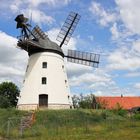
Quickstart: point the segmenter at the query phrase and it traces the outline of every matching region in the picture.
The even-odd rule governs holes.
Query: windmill
[[[70,93],[67,76],[64,63],[64,57],[66,57],[69,62],[95,67],[98,67],[100,55],[91,53],[84,52],[73,50],[69,50],[66,56],[61,49],[63,44],[67,45],[77,24],[80,19],[80,15],[74,12],[70,12],[56,39],[61,43],[59,45],[51,41],[47,35],[41,30],[39,26],[35,26],[31,31],[28,27],[32,26],[28,24],[28,19],[22,14],[17,16],[15,20],[17,23],[17,28],[21,28],[21,35],[19,38],[17,45],[20,48],[28,52],[29,58],[23,83],[23,86],[20,93],[20,97],[17,105],[18,109],[23,110],[34,110],[40,108],[61,109],[66,109],[72,107],[72,103]]]

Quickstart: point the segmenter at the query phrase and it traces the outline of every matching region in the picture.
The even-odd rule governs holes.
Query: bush
[[[101,117],[104,119],[107,119],[108,115],[107,116],[107,111],[106,113],[105,111],[101,113]]]
[[[133,117],[134,119],[139,120],[140,120],[140,114],[135,114]]]
[[[123,116],[123,117],[127,115],[127,111],[122,109],[118,110],[118,115]]]
[[[118,109],[112,111],[117,115],[124,117],[127,115],[127,111],[123,109],[119,109],[117,110]]]

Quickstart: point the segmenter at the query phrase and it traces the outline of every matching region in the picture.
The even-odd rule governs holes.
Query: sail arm
[[[70,12],[70,13],[61,29],[56,39],[56,40],[60,42],[60,45],[59,45],[61,48],[64,43],[66,46],[69,41],[75,29],[77,24],[78,24],[78,22],[80,19],[80,15],[76,13],[72,12]]]
[[[78,51],[74,50],[68,50],[68,55],[64,56],[67,57],[67,61],[69,62],[85,65],[87,66],[98,67],[99,63],[100,55],[98,54],[91,53]]]

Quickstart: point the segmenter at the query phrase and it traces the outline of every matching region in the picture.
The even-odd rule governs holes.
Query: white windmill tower
[[[62,109],[67,109],[71,107],[72,103],[70,93],[67,76],[64,63],[64,57],[67,57],[67,60],[71,62],[97,67],[99,62],[99,55],[90,53],[76,51],[72,50],[68,50],[68,55],[65,56],[61,48],[63,44],[67,44],[80,18],[80,17],[77,13],[71,12],[67,18],[58,35],[57,40],[61,43],[59,45],[51,41],[48,37],[38,26],[34,27],[32,31],[29,30],[28,26],[31,26],[27,23],[28,19],[23,16],[22,14],[17,16],[15,20],[17,23],[17,28],[21,28],[22,37],[21,35],[17,44],[20,48],[28,52],[29,58],[22,89],[21,90],[20,95],[17,106],[21,110],[34,110],[39,108]]]

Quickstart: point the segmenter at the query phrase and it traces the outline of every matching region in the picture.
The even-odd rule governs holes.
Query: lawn
[[[131,117],[127,115],[125,111],[123,112],[103,110],[89,110],[85,109],[69,110],[54,110],[38,111],[34,114],[36,114],[36,120],[32,127],[25,129],[22,136],[20,134],[20,130],[19,126],[20,126],[21,117],[25,114],[27,114],[27,112],[20,111],[13,109],[4,110],[6,109],[0,109],[0,140],[6,138],[4,139],[17,140],[71,140],[139,140],[140,138],[140,114],[135,115]]]

